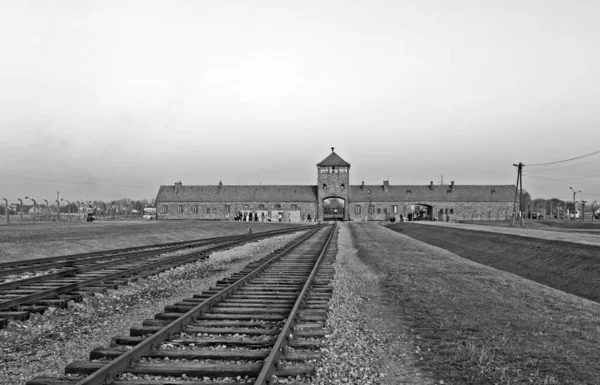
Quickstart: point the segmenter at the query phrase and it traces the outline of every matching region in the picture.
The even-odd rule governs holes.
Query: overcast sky
[[[181,180],[185,184],[316,184],[316,164],[329,154],[332,148],[352,165],[350,177],[353,184],[377,184],[390,177],[390,184],[426,184],[430,181],[461,184],[515,184],[515,163],[535,164],[571,158],[600,149],[600,1],[513,0],[323,1],[123,1],[48,1],[0,0],[0,196],[13,201],[28,195],[38,199],[55,199],[57,189],[66,200],[155,197],[159,186]],[[524,187],[535,197],[573,198],[569,186],[583,191],[576,199],[600,200],[600,155],[547,167],[525,167]]]

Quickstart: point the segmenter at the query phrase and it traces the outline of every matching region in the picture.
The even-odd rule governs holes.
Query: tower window
[[[346,167],[340,167],[339,169],[339,173],[342,174],[347,174],[348,172],[348,168]]]
[[[369,214],[374,214],[375,210],[375,209],[374,205],[369,205]]]
[[[409,188],[407,191],[406,189],[406,194],[409,195],[411,195],[411,191]]]
[[[326,167],[320,167],[319,170],[320,173],[323,174],[327,174],[328,172],[328,168]]]
[[[178,205],[177,212],[179,213],[183,213],[183,205]]]
[[[192,205],[192,212],[194,213],[198,213],[198,205],[194,205],[193,207]]]
[[[324,183],[322,187],[324,188],[322,189],[327,189],[327,184]]]
[[[338,168],[337,170],[335,166],[332,166],[331,171],[333,173],[338,173]]]
[[[345,189],[345,183],[344,185],[342,182],[341,187],[342,190]]]
[[[360,205],[356,205],[355,208],[355,212],[356,214],[360,214],[361,212],[361,207]]]

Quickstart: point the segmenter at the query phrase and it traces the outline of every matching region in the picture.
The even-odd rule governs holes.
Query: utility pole
[[[519,187],[519,183],[520,173],[517,174],[517,179],[515,187],[515,193],[513,207],[513,214],[512,225],[514,228],[516,220],[517,216],[517,200]],[[513,165],[516,166],[518,165]]]
[[[582,212],[581,221],[584,222],[585,210],[585,203],[588,201],[582,200]]]
[[[519,197],[519,212],[521,220],[520,222],[521,224],[521,228],[525,226],[524,222],[524,218],[522,214],[523,210],[523,198],[522,177],[522,169],[524,165],[520,162],[517,164],[513,164],[513,166],[518,167],[517,186],[517,190],[521,189],[520,190]],[[516,201],[517,191],[515,191],[515,201]],[[514,222],[513,220],[513,224],[514,226]],[[516,216],[516,211],[515,214]],[[516,202],[515,203],[516,206]]]

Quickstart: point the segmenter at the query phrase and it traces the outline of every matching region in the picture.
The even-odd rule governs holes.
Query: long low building
[[[254,185],[250,186],[234,185],[184,185],[180,182],[160,187],[156,199],[158,219],[233,220],[238,213],[253,213],[245,216],[254,220],[295,222],[309,220],[334,220],[379,221],[393,218],[397,220],[402,216],[408,219],[425,218],[443,220],[470,219],[504,219],[512,215],[515,192],[515,185],[457,185],[453,182],[449,185],[404,185],[389,185],[388,180],[378,185],[350,185],[350,164],[337,155],[332,149],[332,153],[317,165],[317,185]]]

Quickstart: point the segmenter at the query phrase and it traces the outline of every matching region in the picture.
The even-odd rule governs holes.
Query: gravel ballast
[[[113,336],[128,335],[130,327],[140,325],[143,321],[163,311],[164,306],[188,298],[209,288],[219,280],[242,269],[246,264],[263,257],[302,234],[296,233],[262,240],[224,251],[213,253],[208,260],[182,266],[136,282],[115,290],[110,290],[107,294],[85,297],[82,303],[71,303],[68,309],[51,309],[42,315],[33,315],[30,320],[23,322],[11,322],[7,328],[0,331],[0,384],[15,384],[21,385],[31,378],[37,376],[61,376],[64,372],[64,367],[72,361],[87,360],[91,350],[98,346],[108,346]]]
[[[359,260],[347,223],[342,223],[340,228],[337,259],[334,265],[336,272],[333,282],[333,294],[329,307],[327,325],[328,333],[322,350],[322,359],[317,363],[315,375],[311,378],[298,381],[313,384],[435,384],[429,373],[421,369],[418,343],[414,341],[409,329],[399,315],[399,311],[390,304],[385,304],[385,293],[381,293],[378,288],[380,277]]]

